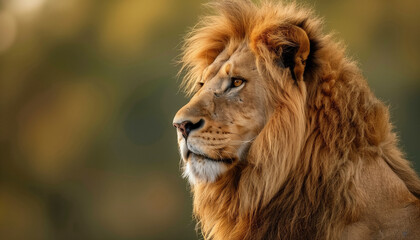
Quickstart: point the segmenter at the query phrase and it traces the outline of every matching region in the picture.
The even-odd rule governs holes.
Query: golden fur
[[[255,105],[244,105],[247,111],[238,112],[230,105],[207,93],[214,87],[201,90],[197,83],[203,81],[204,86],[220,76],[205,78],[209,66],[216,64],[215,72],[225,71],[229,75],[231,65],[225,66],[230,56],[244,43],[253,55],[248,65],[255,64],[264,88],[257,96],[251,92],[246,92],[244,102],[249,96],[261,100],[264,111],[254,118],[264,123],[252,125],[255,132],[252,140],[246,139],[249,145],[243,156],[231,154],[241,146],[232,147],[224,141],[225,147],[231,147],[229,158],[239,158],[213,181],[203,181],[192,184],[194,199],[194,212],[205,239],[420,239],[420,180],[398,149],[396,136],[392,131],[387,107],[374,97],[356,64],[346,57],[344,47],[330,36],[322,33],[322,23],[310,11],[295,4],[264,2],[260,4],[231,0],[212,3],[215,14],[202,19],[186,38],[182,61],[186,76],[183,85],[189,94],[195,94],[191,102],[178,113],[175,122],[188,118],[206,119],[205,134],[210,134],[218,126],[224,127],[230,124],[225,119],[211,119],[213,109],[225,108],[226,112],[233,111],[240,120],[247,112],[256,112]],[[310,43],[309,57],[304,56],[291,65],[286,65],[285,53],[292,48],[301,47],[304,38],[297,29],[303,29]],[[203,105],[204,97],[213,102],[212,108]],[[217,65],[218,59],[223,54],[228,56]],[[252,81],[240,91],[249,91]],[[194,116],[188,111],[195,106]],[[209,156],[217,154],[213,148]],[[221,151],[220,158],[226,158]]]

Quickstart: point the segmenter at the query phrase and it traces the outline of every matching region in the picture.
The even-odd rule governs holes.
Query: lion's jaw
[[[175,116],[173,125],[178,126],[178,142],[183,163],[184,176],[188,178],[191,184],[202,182],[214,182],[240,161],[246,161],[247,151],[253,140],[261,130],[265,124],[269,110],[265,106],[263,82],[257,70],[254,55],[246,43],[242,43],[233,50],[225,49],[215,60],[212,64],[208,66],[203,74],[203,79],[198,83],[197,91],[188,104],[181,108]],[[232,85],[234,80],[240,78],[239,86]],[[187,123],[186,128],[180,127],[182,123]]]

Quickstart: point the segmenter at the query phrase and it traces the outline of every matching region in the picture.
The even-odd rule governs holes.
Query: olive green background
[[[192,218],[191,199],[187,183],[180,175],[175,130],[172,126],[172,119],[178,108],[188,101],[178,89],[180,80],[175,77],[179,67],[175,63],[183,36],[206,10],[201,6],[203,1],[182,0],[0,0],[0,239],[178,239],[183,240],[201,238],[194,230],[195,224]],[[420,13],[420,4],[413,0],[348,0],[344,1],[320,0],[306,2],[325,18],[327,32],[333,30],[348,46],[348,54],[358,62],[375,94],[390,106],[393,122],[401,140],[401,146],[418,171],[420,170]]]

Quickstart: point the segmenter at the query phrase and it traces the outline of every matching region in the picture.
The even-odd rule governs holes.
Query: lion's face
[[[248,149],[251,143],[264,126],[270,110],[267,106],[262,78],[258,72],[254,55],[246,43],[242,43],[231,55],[226,50],[219,54],[215,61],[204,70],[202,80],[197,83],[197,91],[188,104],[181,108],[175,116],[173,122],[177,130],[179,148],[183,161],[184,173],[192,184],[199,182],[213,182],[233,166],[240,161],[245,161]]]

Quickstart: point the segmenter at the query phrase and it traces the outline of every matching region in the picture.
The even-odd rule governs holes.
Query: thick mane
[[[215,11],[215,15],[203,17],[199,22],[186,36],[183,47],[182,60],[181,58],[182,67],[180,71],[186,73],[182,83],[182,86],[187,94],[193,93],[196,89],[196,83],[200,79],[205,68],[212,63],[219,54],[226,48],[234,48],[235,43],[247,39],[257,48],[255,44],[266,30],[276,28],[281,24],[287,22],[302,27],[306,32],[311,40],[311,49],[317,49],[319,43],[331,37],[328,35],[323,35],[321,31],[322,22],[319,18],[313,17],[312,11],[298,7],[295,3],[285,5],[281,2],[275,3],[268,1],[262,3],[258,6],[246,0],[242,1],[226,0],[228,1],[216,1],[208,3],[207,7]],[[258,51],[262,49],[255,49],[258,56],[267,60],[272,58],[271,53]],[[312,59],[307,67],[307,72],[311,72],[316,59]],[[287,41],[281,38],[277,41]]]
[[[246,163],[241,163],[214,184],[198,184],[193,186],[194,198],[194,210],[205,237],[225,239],[337,239],[344,226],[357,220],[363,207],[358,200],[364,197],[357,187],[364,167],[371,162],[384,161],[403,182],[414,196],[420,198],[420,181],[397,147],[397,140],[390,123],[388,109],[374,97],[355,63],[345,57],[345,49],[330,36],[322,33],[322,21],[310,11],[294,3],[289,4],[266,2],[256,5],[249,1],[216,1],[208,6],[215,10],[214,15],[203,18],[186,38],[182,57],[183,69],[186,73],[183,85],[186,92],[192,94],[204,70],[223,50],[233,48],[240,41],[246,40],[256,56],[259,72],[266,77],[269,88],[266,98],[271,99],[276,108],[264,128],[251,145]],[[304,76],[304,84],[293,85],[285,83],[285,76],[280,74],[271,50],[264,47],[264,33],[285,23],[300,26],[309,37],[311,48]],[[279,35],[277,42],[287,41]]]

